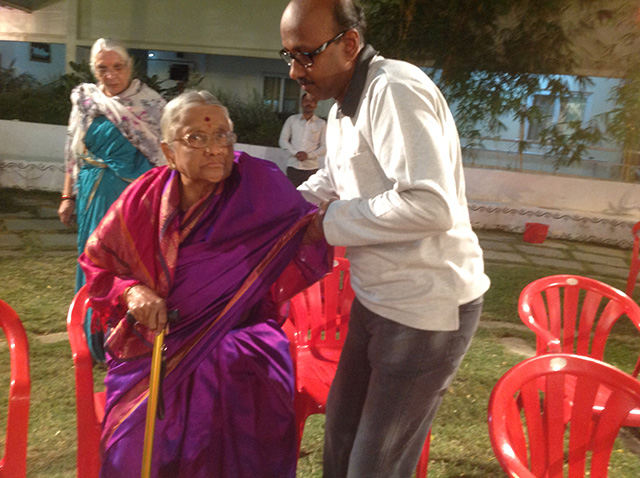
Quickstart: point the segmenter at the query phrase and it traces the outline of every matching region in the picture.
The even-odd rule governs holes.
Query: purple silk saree
[[[166,417],[156,423],[152,472],[153,477],[295,477],[296,447],[293,406],[293,373],[287,340],[277,323],[277,308],[271,299],[278,277],[296,277],[298,290],[320,278],[330,269],[330,259],[326,244],[302,244],[302,238],[313,210],[273,164],[237,153],[233,171],[220,193],[209,196],[183,214],[180,210],[179,178],[176,172],[162,167],[149,171],[125,191],[89,240],[80,261],[87,276],[97,329],[110,329],[107,345],[107,404],[102,440],[102,477],[140,477],[152,338],[122,318],[126,312],[119,298],[125,287],[140,282],[167,299],[168,309],[178,309],[181,317],[166,336],[167,364],[163,388]]]

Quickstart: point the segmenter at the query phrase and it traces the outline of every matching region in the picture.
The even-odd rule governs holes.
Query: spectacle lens
[[[358,27],[360,23],[356,23],[349,28],[339,33],[333,38],[324,43],[314,50],[310,52],[292,52],[283,48],[279,53],[280,57],[286,62],[288,66],[291,66],[294,60],[306,69],[312,66],[314,61],[314,57],[325,51],[330,44],[338,40],[346,33],[350,30]]]
[[[279,52],[282,59],[286,62],[288,66],[291,66],[294,60],[296,61],[304,67],[307,68],[313,65],[312,53],[293,53],[284,49]]]
[[[237,139],[237,135],[232,132],[218,132],[213,134],[209,134],[200,132],[194,132],[186,135],[182,138],[189,147],[196,149],[204,149],[212,142],[217,146],[221,147],[228,146],[235,143]]]
[[[119,74],[125,70],[126,65],[118,63],[119,64],[115,64],[112,68],[105,66],[99,65],[101,66],[97,66],[96,70],[99,75],[103,76],[109,73],[115,73]]]

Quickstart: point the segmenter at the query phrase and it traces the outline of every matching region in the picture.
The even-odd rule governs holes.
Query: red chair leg
[[[431,430],[429,430],[419,461],[417,466],[416,473],[416,478],[427,478],[429,456],[430,448],[431,434]]]

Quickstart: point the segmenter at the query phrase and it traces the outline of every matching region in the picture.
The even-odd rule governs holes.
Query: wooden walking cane
[[[154,434],[159,392],[160,378],[165,331],[164,330],[155,337],[152,358],[146,419],[144,439],[141,478],[150,478]]]
[[[163,371],[163,364],[165,349],[164,343],[165,329],[155,337],[152,356],[146,419],[142,461],[141,478],[150,478],[154,436],[156,417],[158,410],[159,397],[161,397],[161,386]],[[177,321],[178,317],[178,310],[173,310],[168,312],[168,323],[173,323]],[[164,410],[162,410],[160,419],[164,418]]]

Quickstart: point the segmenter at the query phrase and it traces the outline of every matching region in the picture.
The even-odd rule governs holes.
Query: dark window
[[[189,75],[189,65],[185,64],[171,64],[169,72],[169,76],[170,80],[179,81],[184,81],[184,82],[188,81]]]

